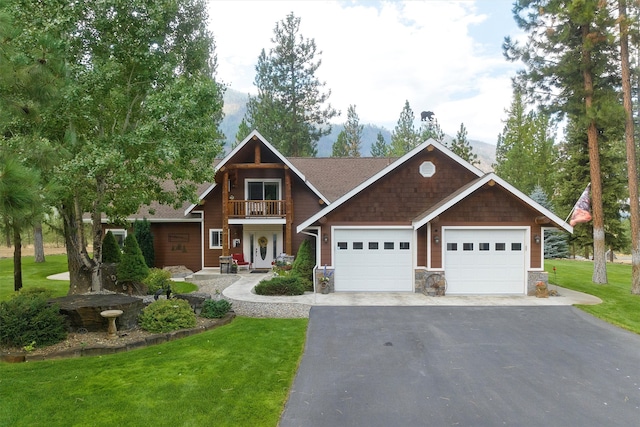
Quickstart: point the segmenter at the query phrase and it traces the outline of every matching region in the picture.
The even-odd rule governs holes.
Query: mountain
[[[226,138],[225,149],[228,152],[234,140],[239,126],[246,112],[246,105],[248,101],[248,95],[234,90],[228,87],[224,96],[224,106],[223,110],[225,115],[220,127],[221,131],[225,134]],[[495,162],[495,145],[475,140],[469,140],[470,144],[477,155],[479,161],[478,168],[485,172],[492,171],[492,166]],[[370,124],[361,124],[364,126],[362,134],[361,154],[363,157],[370,156],[370,148],[376,140],[378,132],[381,132],[388,145],[391,140],[391,132],[385,128]],[[318,157],[327,157],[331,156],[333,143],[337,140],[338,135],[345,127],[341,124],[332,124],[332,130],[330,134],[321,138],[318,142]],[[445,135],[445,144],[450,144],[453,138],[449,135]]]

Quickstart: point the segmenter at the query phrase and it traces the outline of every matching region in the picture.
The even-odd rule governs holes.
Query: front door
[[[267,269],[272,267],[272,263],[282,251],[282,229],[255,229],[249,231],[250,250],[252,254],[252,258],[253,268],[262,269]]]

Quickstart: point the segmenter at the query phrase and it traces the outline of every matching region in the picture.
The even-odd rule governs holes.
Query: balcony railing
[[[228,214],[230,218],[270,217],[283,218],[286,216],[286,206],[284,200],[229,200],[228,209]]]

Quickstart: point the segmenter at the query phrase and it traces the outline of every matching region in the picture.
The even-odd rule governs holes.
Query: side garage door
[[[412,230],[398,229],[336,229],[334,235],[335,273],[334,282],[336,291],[413,291]]]
[[[519,229],[492,229],[488,230],[468,229],[449,229],[444,231],[444,241],[445,273],[447,280],[447,294],[524,294],[526,289],[525,278],[525,230]]]

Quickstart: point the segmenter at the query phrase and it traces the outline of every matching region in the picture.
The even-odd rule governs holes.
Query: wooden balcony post
[[[229,175],[227,170],[223,171],[222,194],[222,256],[228,256],[230,251],[229,250],[229,237],[228,214],[228,201]]]

